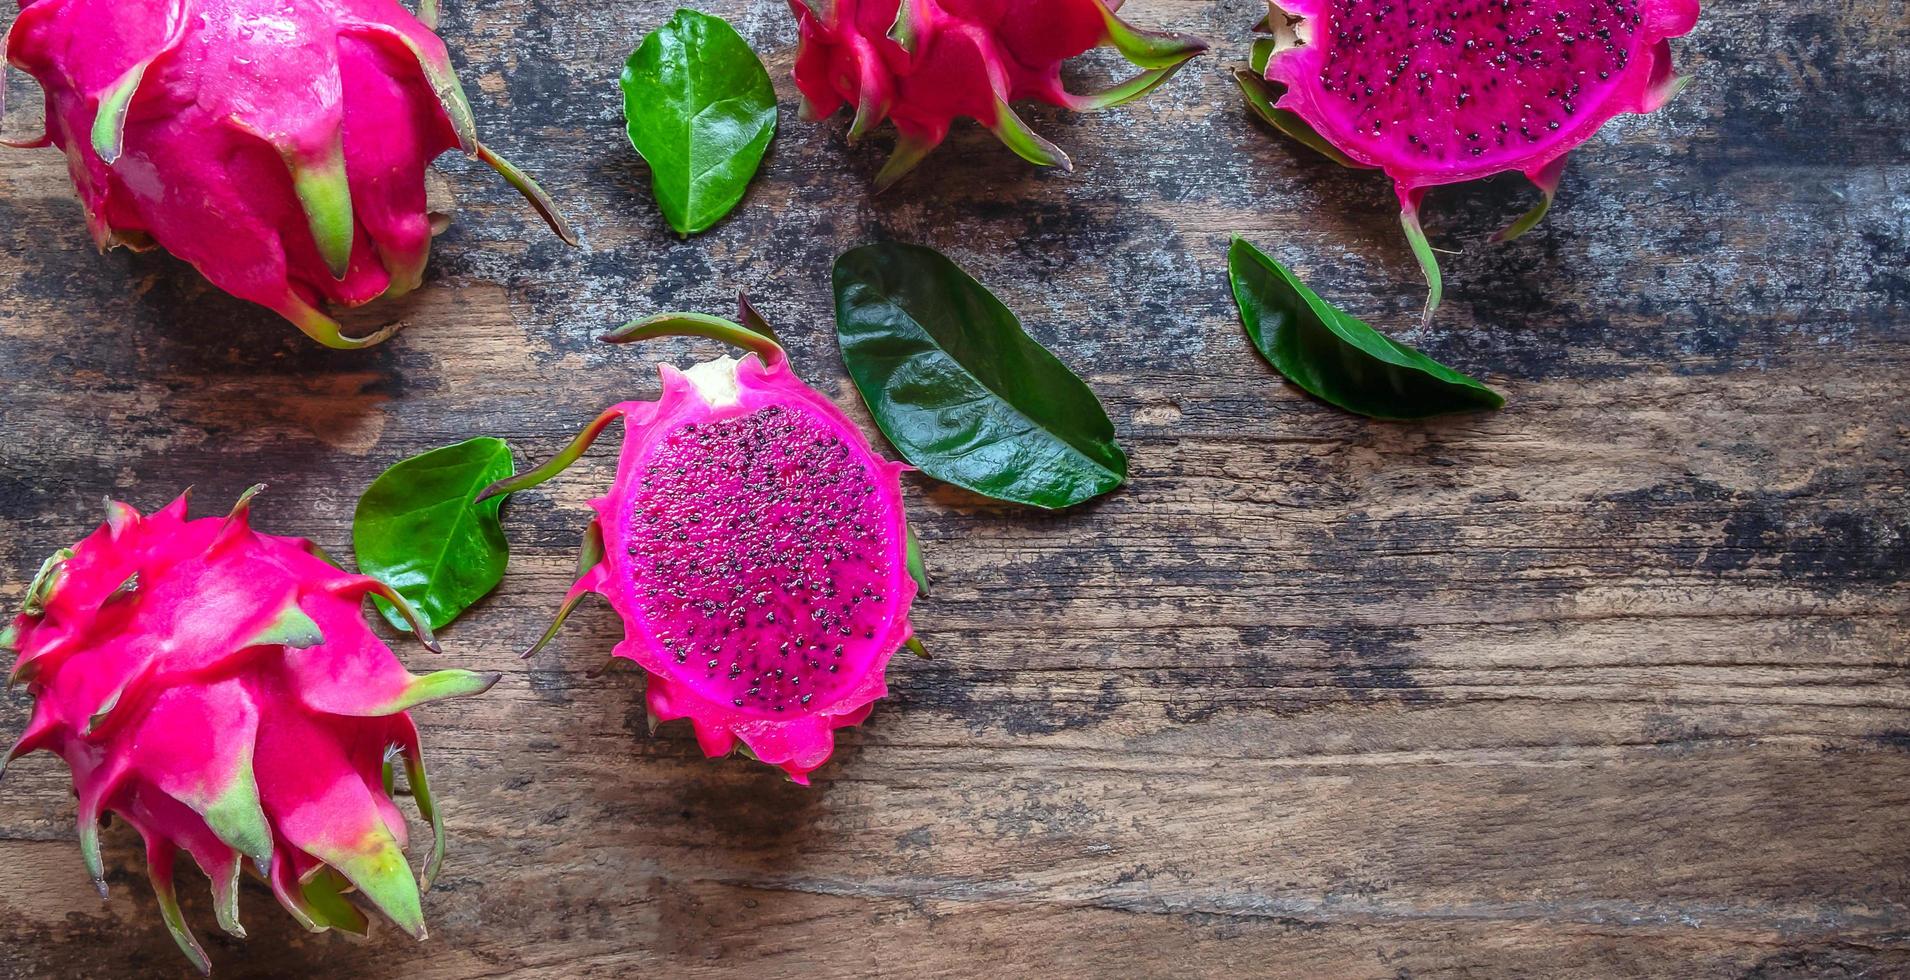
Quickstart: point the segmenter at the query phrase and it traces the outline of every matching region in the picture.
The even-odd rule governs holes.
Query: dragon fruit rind
[[[540,649],[586,592],[603,594],[626,623],[626,637],[614,652],[647,671],[646,697],[653,722],[688,718],[703,752],[714,758],[741,749],[801,783],[831,755],[834,729],[860,724],[887,692],[884,671],[897,649],[914,642],[908,614],[917,592],[898,475],[907,467],[879,459],[855,425],[830,401],[798,379],[769,333],[695,314],[670,314],[631,325],[605,339],[624,341],[685,334],[716,337],[752,349],[740,362],[727,356],[681,371],[663,364],[661,398],[612,406],[551,463],[486,490],[486,497],[537,485],[569,466],[612,421],[623,419],[627,433],[614,487],[593,505],[598,515],[587,536],[582,572]]]
[[[1420,225],[1419,209],[1428,188],[1514,171],[1525,174],[1543,193],[1540,204],[1495,236],[1499,242],[1515,238],[1540,222],[1553,200],[1568,154],[1620,113],[1650,113],[1665,104],[1683,85],[1672,69],[1669,38],[1686,35],[1697,23],[1699,0],[1275,0],[1258,28],[1274,36],[1255,41],[1250,69],[1235,73],[1250,106],[1269,123],[1344,165],[1380,169],[1394,180],[1409,242],[1430,283],[1427,319],[1440,302],[1441,282],[1437,261]]]
[[[108,503],[108,522],[90,536],[50,558],[27,591],[25,607],[0,639],[19,656],[10,682],[25,682],[36,700],[28,727],[4,761],[44,748],[62,756],[73,772],[82,856],[103,897],[106,892],[98,829],[105,814],[116,813],[141,834],[162,916],[178,945],[203,972],[210,963],[185,922],[173,888],[174,859],[184,849],[211,879],[220,926],[240,938],[238,877],[246,866],[266,880],[286,910],[308,929],[366,933],[368,918],[343,895],[357,890],[407,933],[424,938],[419,885],[403,855],[407,825],[392,799],[393,761],[402,758],[410,790],[434,835],[422,885],[428,888],[442,858],[445,833],[427,785],[417,730],[405,711],[420,703],[486,691],[498,678],[454,669],[418,677],[407,672],[364,622],[363,598],[375,593],[409,614],[409,605],[376,579],[341,572],[306,541],[257,533],[249,526],[249,491],[229,517],[188,520],[186,496],[148,517],[125,504]],[[414,616],[413,627],[428,646],[437,647]]]
[[[5,44],[6,59],[38,79],[45,94],[47,130],[41,138],[12,146],[61,148],[98,247],[163,248],[195,266],[215,287],[275,310],[323,345],[360,348],[386,340],[397,326],[352,338],[323,309],[328,303],[349,307],[414,290],[421,284],[434,227],[426,202],[425,169],[438,155],[455,148],[487,163],[519,189],[566,242],[575,238],[537,185],[478,141],[473,117],[443,44],[434,31],[436,0],[422,3],[417,17],[394,0],[24,0]]]
[[[856,108],[849,136],[852,143],[886,118],[893,120],[900,136],[892,157],[876,178],[877,189],[885,189],[906,174],[943,141],[956,117],[979,120],[1013,151],[1034,164],[1072,169],[1067,154],[1032,131],[1009,104],[1032,99],[1083,112],[1124,104],[1156,88],[1207,46],[1196,38],[1139,31],[1115,16],[1118,0],[791,0],[801,38],[793,76],[803,96],[803,118],[824,119],[846,104]],[[1061,63],[1102,44],[1111,46],[1143,72],[1102,92],[1076,96],[1062,87]]]

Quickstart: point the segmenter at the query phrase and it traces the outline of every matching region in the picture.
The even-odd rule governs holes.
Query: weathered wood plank
[[[41,556],[91,527],[105,492],[153,507],[193,483],[208,508],[261,479],[260,522],[344,553],[355,495],[389,461],[480,432],[541,458],[606,402],[655,390],[645,355],[690,357],[689,345],[607,350],[590,339],[606,325],[668,307],[723,311],[746,288],[783,331],[803,372],[849,403],[829,332],[828,265],[842,249],[883,237],[935,244],[992,286],[1101,393],[1135,462],[1131,486],[1073,514],[1031,514],[918,480],[910,492],[937,586],[916,617],[938,660],[897,664],[894,693],[806,791],[742,761],[705,761],[676,726],[648,735],[634,674],[590,678],[618,627],[596,608],[534,663],[515,660],[565,586],[585,502],[610,475],[606,457],[510,505],[517,561],[499,594],[446,633],[446,655],[404,650],[414,669],[467,665],[507,674],[487,698],[419,712],[453,834],[448,873],[427,900],[430,942],[305,936],[248,885],[246,944],[215,935],[201,886],[183,889],[221,975],[563,976],[1083,974],[1910,976],[1910,400],[1910,22],[1901,3],[1719,4],[1677,49],[1698,82],[1663,114],[1618,122],[1575,161],[1546,227],[1505,248],[1481,240],[1528,203],[1515,181],[1434,195],[1433,236],[1451,247],[1448,307],[1414,342],[1508,392],[1505,412],[1415,426],[1375,425],[1317,406],[1270,376],[1241,338],[1223,276],[1228,237],[1244,233],[1374,324],[1405,331],[1423,297],[1383,180],[1334,168],[1249,123],[1219,65],[1243,57],[1254,1],[1130,0],[1135,19],[1210,36],[1220,52],[1141,105],[1096,117],[1031,114],[1078,162],[1074,176],[1034,173],[978,132],[963,132],[892,196],[865,193],[884,146],[844,147],[841,126],[786,122],[763,177],[735,218],[687,243],[666,232],[622,133],[613,78],[629,48],[672,4],[460,0],[444,23],[489,138],[566,203],[587,245],[565,250],[485,174],[446,160],[459,221],[440,242],[428,289],[394,311],[413,326],[385,348],[352,357],[317,351],[269,315],[212,292],[176,260],[92,252],[57,154],[0,151],[0,599],[15,602]],[[64,771],[46,757],[21,762],[0,788],[0,978],[170,974],[184,969],[156,915],[129,832],[107,832],[112,898],[103,905],[83,880]],[[791,27],[779,1],[712,2],[766,52],[788,105]],[[8,133],[31,127],[31,92],[15,75]],[[28,706],[19,694],[0,706],[0,729],[18,731]]]

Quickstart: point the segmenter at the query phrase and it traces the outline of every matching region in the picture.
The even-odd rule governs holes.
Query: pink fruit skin
[[[425,780],[416,729],[404,710],[420,702],[485,691],[498,677],[458,671],[412,676],[366,625],[360,608],[367,593],[394,594],[373,579],[345,573],[318,555],[309,542],[254,532],[244,502],[229,518],[186,519],[186,497],[149,516],[113,503],[107,524],[49,563],[3,641],[19,654],[12,681],[25,681],[36,702],[26,731],[5,761],[43,748],[64,757],[73,772],[83,854],[99,889],[106,894],[96,828],[105,813],[117,813],[145,838],[152,882],[179,947],[204,971],[210,964],[178,911],[171,874],[176,849],[188,852],[212,881],[221,925],[238,937],[238,875],[248,865],[268,882],[288,911],[310,928],[364,929],[364,918],[338,895],[355,887],[410,934],[424,936],[418,886],[403,858],[406,824],[384,789],[387,751],[403,758],[419,808],[434,826],[434,845],[424,881],[427,887],[442,855],[442,829]]]
[[[444,45],[431,29],[394,0],[21,0],[21,13],[5,43],[8,60],[41,82],[49,127],[43,141],[62,149],[98,247],[162,245],[227,292],[273,309],[320,341],[338,347],[368,346],[390,334],[348,339],[322,310],[328,303],[351,307],[420,286],[433,233],[426,207],[425,168],[452,148],[485,157]],[[544,211],[549,207],[541,192],[505,164],[503,170]]]
[[[616,405],[628,430],[615,485],[607,496],[592,502],[605,538],[605,560],[577,581],[570,598],[587,591],[603,593],[626,623],[626,637],[614,652],[648,671],[647,702],[655,722],[689,718],[701,749],[710,757],[726,755],[739,746],[801,783],[831,756],[835,729],[860,724],[887,693],[884,675],[893,654],[913,637],[908,615],[918,587],[907,571],[907,532],[899,478],[907,466],[880,460],[856,427],[834,404],[799,380],[782,357],[749,355],[739,363],[724,358],[690,372],[734,371],[735,402],[713,406],[685,373],[664,365],[660,400]]]
[[[1136,31],[1113,16],[1120,3],[1097,0],[832,0],[788,0],[798,20],[800,41],[794,76],[803,97],[805,118],[824,118],[847,104],[857,111],[852,140],[888,117],[902,134],[896,157],[877,182],[888,187],[946,137],[955,118],[971,117],[997,132],[1016,152],[1038,164],[1071,167],[1066,154],[1028,130],[1007,106],[1013,101],[1034,100],[1081,111],[1107,107],[1146,94],[1206,46],[1196,39]],[[1148,71],[1126,84],[1096,95],[1072,95],[1062,86],[1060,63],[1102,44],[1111,44]]]

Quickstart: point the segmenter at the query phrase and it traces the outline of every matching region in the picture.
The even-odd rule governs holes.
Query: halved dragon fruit
[[[1498,242],[1515,238],[1541,221],[1555,196],[1568,154],[1619,113],[1650,113],[1665,104],[1684,83],[1673,72],[1668,38],[1685,35],[1696,25],[1697,0],[1277,0],[1257,28],[1274,36],[1255,41],[1250,70],[1235,75],[1252,108],[1279,129],[1344,165],[1381,169],[1394,180],[1410,245],[1428,280],[1427,320],[1441,301],[1442,284],[1437,260],[1420,224],[1419,213],[1427,188],[1520,171],[1541,190],[1542,202],[1495,237]]]
[[[421,3],[422,20],[392,0],[21,0],[21,12],[5,42],[6,58],[41,82],[46,102],[46,134],[35,140],[7,145],[62,148],[98,248],[160,246],[192,264],[216,287],[279,312],[315,340],[336,348],[360,348],[386,340],[397,326],[352,338],[322,309],[328,302],[350,307],[415,290],[422,281],[434,227],[426,205],[425,169],[440,154],[455,147],[495,168],[526,197],[562,238],[575,245],[575,236],[537,185],[478,141],[471,109],[435,32],[436,0]]]
[[[846,103],[857,108],[848,136],[852,143],[888,117],[901,133],[894,154],[875,179],[878,191],[894,184],[944,140],[955,118],[972,117],[991,129],[1012,151],[1035,164],[1072,169],[1066,153],[1032,131],[1009,104],[1030,98],[1082,112],[1117,106],[1152,91],[1207,46],[1198,38],[1140,31],[1115,16],[1121,0],[789,0],[799,24],[800,43],[793,76],[803,96],[802,117],[824,119]],[[1110,45],[1144,72],[1094,95],[1074,95],[1065,90],[1059,73],[1062,62],[1101,45]]]
[[[715,337],[752,351],[739,362],[728,355],[683,371],[661,364],[662,395],[656,402],[626,402],[607,409],[552,462],[489,488],[480,499],[539,485],[569,467],[614,420],[624,420],[626,437],[614,487],[591,504],[598,514],[588,532],[579,577],[549,630],[526,657],[549,641],[585,594],[602,593],[626,623],[626,637],[614,652],[648,671],[646,696],[653,723],[688,718],[703,751],[712,758],[741,749],[802,783],[831,756],[835,729],[860,724],[886,692],[885,670],[896,650],[915,643],[908,615],[917,591],[899,476],[907,467],[880,459],[852,422],[830,401],[796,377],[781,348],[745,302],[744,316],[756,329],[698,314],[669,314],[632,324],[604,339],[619,342],[680,335]]]
[[[10,683],[25,682],[36,700],[29,726],[2,763],[43,748],[62,756],[73,772],[82,856],[102,896],[107,894],[97,829],[106,813],[117,813],[145,838],[148,870],[165,922],[179,946],[202,972],[210,963],[182,916],[172,883],[176,851],[186,850],[211,880],[220,926],[241,938],[237,885],[246,863],[267,881],[284,907],[307,929],[367,932],[368,918],[343,896],[356,889],[406,932],[424,938],[419,886],[405,860],[406,824],[392,798],[392,762],[401,756],[412,795],[434,834],[422,886],[428,888],[443,858],[444,828],[428,786],[416,728],[405,711],[421,703],[487,691],[498,676],[453,669],[419,677],[408,673],[362,619],[364,596],[379,595],[406,613],[421,641],[438,647],[399,594],[372,578],[342,572],[305,540],[256,533],[249,524],[249,491],[229,517],[188,520],[186,495],[149,517],[122,503],[108,503],[108,520],[98,531],[48,560],[28,590],[24,610],[0,638],[0,646],[20,652]]]

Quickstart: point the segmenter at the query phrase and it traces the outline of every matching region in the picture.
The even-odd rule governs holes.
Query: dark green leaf
[[[1321,299],[1285,268],[1243,239],[1235,238],[1229,251],[1231,285],[1249,338],[1262,355],[1291,382],[1324,401],[1353,413],[1384,420],[1409,420],[1450,413],[1502,407],[1504,398],[1483,384],[1383,335]]]
[[[504,441],[484,436],[398,462],[374,481],[358,502],[353,524],[353,541],[360,570],[391,585],[417,608],[433,630],[441,628],[494,588],[503,576],[510,552],[498,517],[503,497],[474,504],[478,492],[515,472],[511,450]],[[396,628],[407,628],[401,616],[388,604],[378,600],[379,609]]]
[[[1091,390],[1047,350],[1027,336],[1016,317],[985,288],[939,252],[918,245],[876,244],[852,250],[836,261],[834,280],[839,344],[846,367],[881,429],[904,458],[931,476],[990,497],[1047,508],[1064,508],[1110,491],[1126,481],[1128,459],[1115,443],[1112,423]]]
[[[698,12],[680,9],[668,23],[646,37],[630,57],[621,78],[629,138],[652,169],[654,194],[669,224],[684,236],[706,230],[730,212],[741,199],[774,136],[777,120],[776,96],[769,75],[757,55],[725,20]]]

